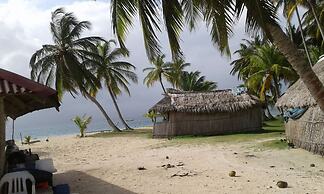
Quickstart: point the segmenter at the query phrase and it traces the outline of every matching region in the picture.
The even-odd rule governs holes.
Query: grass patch
[[[230,134],[221,135],[213,136],[180,136],[174,137],[170,140],[158,146],[164,147],[167,146],[174,146],[184,144],[205,144],[224,143],[228,142],[232,143],[253,141],[261,139],[278,138],[282,137],[284,132],[283,123],[283,119],[279,119],[275,120],[269,121],[264,122],[263,130],[253,132],[249,132]],[[114,132],[105,132],[88,135],[86,136],[91,137],[99,137],[104,138],[117,137],[115,136],[122,137],[135,137],[152,138],[152,127],[145,128],[137,129],[132,131]],[[269,147],[269,148],[278,146],[278,147],[282,146],[277,145],[277,142],[265,142],[265,144],[260,146],[265,148]]]
[[[92,134],[87,134],[87,137],[98,137],[103,138],[120,137],[139,137],[148,138],[152,138],[152,127],[146,127],[144,128],[140,128],[128,131],[116,132],[100,132]]]
[[[254,141],[259,139],[278,138],[283,136],[284,130],[283,125],[283,121],[279,119],[275,120],[269,121],[264,122],[264,126],[262,130],[253,132],[245,132],[241,133],[229,134],[213,136],[180,136],[174,137],[167,143],[172,144],[190,143],[195,144],[209,144],[225,142],[241,142]]]
[[[260,143],[255,146],[255,148],[257,148],[261,150],[275,149],[280,150],[289,148],[288,147],[288,146],[287,142],[278,140],[278,139],[274,140],[271,140],[263,142]]]

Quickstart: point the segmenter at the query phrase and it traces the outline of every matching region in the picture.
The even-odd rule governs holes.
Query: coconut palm
[[[81,21],[80,23],[72,13],[65,13],[63,9],[59,8],[52,13],[52,20],[50,24],[51,28],[52,37],[54,44],[48,44],[44,45],[32,55],[30,62],[31,70],[31,77],[32,79],[49,86],[54,86],[58,92],[59,98],[61,100],[65,91],[67,91],[73,94],[78,94],[78,89],[83,90],[84,88],[83,83],[85,79],[90,85],[96,86],[100,86],[100,83],[92,73],[80,62],[82,58],[90,57],[92,54],[87,49],[94,46],[93,42],[101,39],[98,37],[88,37],[80,38],[82,30],[90,28],[90,23],[87,21]]]
[[[182,59],[177,59],[172,62],[167,63],[169,67],[167,74],[167,80],[171,83],[174,88],[179,88],[181,83],[182,74],[183,74],[185,68],[191,65],[189,64],[191,63],[184,63],[186,62]]]
[[[309,11],[307,11],[304,15],[304,20],[303,24],[305,28],[306,32],[308,36],[308,40],[307,42],[315,46],[324,48],[324,41],[323,37],[322,37],[316,21],[313,14]],[[324,2],[322,2],[316,7],[318,11],[318,19],[322,25],[324,22]]]
[[[296,0],[295,2],[294,0],[294,5],[291,7],[289,11],[289,15],[291,15],[297,8],[298,10],[298,6],[302,6],[307,9],[308,9],[308,14],[311,14],[314,19],[315,24],[316,22],[317,28],[322,37],[323,40],[324,38],[324,32],[323,25],[320,20],[319,18],[318,9],[316,8],[322,8],[321,6],[323,5],[323,1],[319,0]]]
[[[194,71],[196,72],[183,72],[181,79],[180,87],[179,88],[184,91],[211,91],[216,90],[217,86],[217,83],[211,81],[207,81],[205,80],[205,76],[200,76],[200,72],[198,71]]]
[[[88,92],[88,88],[101,88],[100,80],[95,77],[87,66],[82,63],[84,60],[97,57],[97,55],[89,51],[96,48],[96,42],[101,41],[101,37],[86,37],[80,38],[83,31],[90,28],[90,22],[84,21],[79,22],[75,16],[71,13],[66,13],[61,7],[52,13],[52,20],[50,24],[52,36],[54,44],[50,44],[44,45],[32,55],[30,62],[31,69],[31,78],[48,86],[54,86],[58,93],[59,98],[61,101],[65,91],[69,92],[73,96],[79,92],[85,97],[94,102],[103,114],[108,123],[113,129],[117,129],[117,128],[99,102]]]
[[[228,39],[232,32],[232,25],[241,17],[244,10],[246,10],[245,14],[246,30],[250,32],[261,32],[272,41],[284,55],[298,74],[322,110],[324,111],[324,86],[304,57],[288,36],[283,31],[277,21],[276,9],[270,0],[231,0],[227,1],[213,0],[194,1],[190,0],[182,0],[181,3],[176,0],[164,0],[160,1],[148,0],[136,0],[132,1],[116,0],[111,0],[112,23],[113,29],[121,45],[125,46],[124,42],[129,28],[133,23],[135,18],[139,16],[144,38],[144,43],[148,57],[151,60],[161,53],[161,48],[158,41],[156,31],[161,31],[160,20],[160,7],[162,7],[161,11],[163,17],[165,28],[168,34],[170,47],[174,58],[182,54],[179,42],[179,37],[184,25],[189,24],[190,28],[195,28],[198,19],[202,18],[207,25],[210,31],[212,42],[219,48],[221,52],[229,54]]]
[[[162,79],[164,77],[168,77],[168,73],[170,68],[170,65],[169,64],[164,62],[165,55],[160,55],[153,59],[151,64],[152,64],[153,67],[150,67],[143,69],[143,72],[148,72],[145,78],[144,79],[144,83],[149,87],[153,85],[156,81],[159,81],[163,90],[164,93],[167,94],[166,90],[163,84]]]
[[[289,25],[289,29],[291,30],[291,26],[290,21],[292,17],[292,13],[295,12],[296,14],[299,26],[299,29],[303,44],[308,61],[311,66],[313,65],[310,55],[309,50],[306,43],[306,39],[304,34],[303,29],[302,23],[298,7],[296,6],[297,7],[293,6],[296,4],[296,0],[275,0],[277,8],[278,10],[282,5],[283,9],[283,14],[287,19]]]
[[[281,95],[280,89],[282,80],[288,84],[294,83],[298,78],[297,74],[291,67],[291,66],[282,54],[278,50],[277,48],[271,45],[264,45],[256,48],[256,52],[251,57],[250,55],[249,75],[246,81],[247,86],[251,88],[260,90],[256,92],[259,93],[261,100],[265,100],[265,94],[269,91],[271,92],[275,102]],[[254,85],[259,84],[259,87]]]
[[[94,64],[94,71],[98,79],[104,82],[109,94],[111,97],[120,119],[124,125],[127,130],[133,129],[127,124],[122,115],[119,107],[116,100],[117,96],[121,94],[123,89],[130,96],[130,92],[128,87],[129,83],[128,79],[129,80],[137,84],[137,75],[133,71],[135,70],[135,66],[125,61],[119,61],[120,58],[128,56],[128,50],[121,48],[114,48],[113,46],[116,44],[114,40],[110,40],[107,42],[99,43],[95,51],[98,56],[90,60],[86,60],[85,63],[89,65]]]
[[[81,116],[83,117],[77,116],[73,119],[72,119],[75,124],[76,124],[80,131],[80,137],[84,137],[85,136],[85,132],[87,128],[87,125],[90,124],[90,123],[92,119],[91,115],[90,117],[86,117],[86,115]]]
[[[250,60],[251,56],[255,54],[256,50],[256,48],[264,44],[268,44],[267,43],[264,39],[263,41],[259,36],[256,36],[252,41],[245,39],[242,40],[245,42],[240,44],[240,49],[237,50],[233,53],[238,55],[240,57],[237,59],[230,63],[233,67],[230,73],[232,75],[233,75],[237,74],[238,78],[239,79],[245,81],[249,76],[249,72]]]

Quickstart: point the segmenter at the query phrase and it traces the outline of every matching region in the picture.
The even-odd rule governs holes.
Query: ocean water
[[[24,128],[23,130],[20,130],[20,127],[15,127],[14,138],[16,140],[20,140],[20,139],[25,137],[26,136],[30,136],[34,139],[44,139],[48,137],[54,136],[73,135],[77,135],[79,134],[79,130],[75,125],[73,122],[69,122],[65,123],[56,123],[58,124],[48,126]],[[86,132],[92,132],[109,131],[112,129],[107,126],[107,124],[105,120],[101,120],[101,121],[92,122],[88,127]],[[136,128],[151,126],[152,126],[152,124],[151,120],[144,118],[139,119],[129,120],[127,122],[131,127]],[[7,124],[6,134],[6,138],[7,140],[12,138],[12,131],[11,123]],[[123,126],[121,122],[117,122],[116,125],[121,128],[123,128]]]

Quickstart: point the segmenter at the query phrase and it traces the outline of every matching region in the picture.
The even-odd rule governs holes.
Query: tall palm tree
[[[44,45],[32,55],[30,62],[31,69],[31,78],[48,86],[54,86],[58,93],[59,98],[61,101],[65,91],[69,92],[73,96],[81,92],[82,95],[94,102],[103,114],[109,125],[114,129],[118,129],[96,99],[89,93],[87,88],[101,88],[100,80],[95,77],[87,66],[82,63],[83,60],[97,57],[94,53],[89,51],[96,48],[96,42],[103,40],[99,37],[86,37],[80,38],[83,30],[90,28],[90,22],[84,21],[79,22],[73,13],[65,13],[64,9],[58,8],[52,14],[52,19],[50,24],[52,36],[54,44],[48,44]]]
[[[306,39],[303,31],[303,27],[300,15],[299,10],[297,6],[295,7],[294,5],[296,4],[296,0],[275,0],[277,9],[279,9],[282,5],[283,9],[283,14],[286,18],[288,22],[289,26],[290,31],[291,30],[291,26],[290,21],[292,17],[292,13],[295,11],[297,18],[299,26],[300,33],[305,51],[308,61],[311,66],[313,66],[310,56],[309,50],[306,43]]]
[[[98,56],[90,60],[84,62],[89,65],[94,64],[94,71],[98,79],[103,81],[108,91],[108,92],[112,99],[117,112],[120,119],[124,125],[127,130],[133,129],[127,124],[122,115],[119,107],[116,100],[117,96],[121,94],[123,89],[130,96],[130,92],[128,87],[130,79],[133,83],[137,83],[137,75],[133,71],[135,70],[135,66],[125,61],[119,61],[120,58],[128,56],[128,50],[121,48],[112,48],[116,44],[114,40],[110,40],[107,42],[99,43],[95,51]]]
[[[162,7],[162,13],[165,26],[169,38],[169,42],[173,57],[180,56],[182,54],[179,42],[179,37],[184,25],[188,23],[190,28],[194,28],[197,19],[202,18],[209,28],[211,36],[212,42],[219,48],[221,52],[229,54],[228,39],[232,32],[232,26],[242,15],[244,9],[245,11],[246,30],[250,32],[258,32],[261,30],[278,48],[284,55],[298,74],[316,101],[320,108],[324,111],[324,86],[296,46],[281,28],[277,21],[276,9],[270,0],[230,0],[226,1],[216,0],[204,0],[200,1],[192,0],[182,0],[181,3],[176,0],[164,0],[160,1],[150,0],[136,0],[132,1],[116,0],[111,0],[112,23],[114,32],[117,36],[119,42],[123,47],[125,38],[130,26],[132,26],[135,17],[139,16],[144,38],[144,43],[148,57],[151,60],[162,52],[158,40],[156,31],[161,31],[160,22],[160,7]]]
[[[216,82],[208,81],[205,80],[205,76],[200,76],[200,72],[198,71],[194,71],[196,72],[183,72],[181,79],[180,87],[179,88],[184,91],[211,91],[216,90],[217,86],[217,84]]]
[[[167,64],[169,67],[167,74],[167,80],[171,83],[174,88],[179,88],[181,83],[182,74],[183,74],[185,68],[191,65],[189,64],[191,63],[184,63],[186,62],[182,59],[177,59],[172,62],[167,63]]]
[[[170,66],[169,64],[164,62],[165,55],[160,55],[153,59],[152,62],[153,67],[150,67],[143,69],[143,72],[148,72],[145,78],[144,77],[144,82],[148,87],[153,85],[156,81],[159,81],[163,90],[164,94],[168,94],[167,93],[162,81],[162,77],[167,77]]]
[[[32,56],[30,60],[31,72],[31,77],[32,79],[49,86],[54,86],[58,92],[60,100],[66,90],[72,94],[77,94],[79,89],[84,89],[83,82],[85,78],[88,83],[94,86],[100,86],[100,82],[85,66],[81,64],[80,59],[87,57],[91,57],[92,55],[87,49],[95,46],[93,42],[101,39],[98,37],[88,37],[80,38],[82,30],[90,28],[90,23],[86,21],[79,22],[72,13],[65,13],[63,9],[59,8],[52,13],[52,20],[50,24],[52,36],[54,44],[50,45],[50,44],[43,45],[41,49],[37,50]]]
[[[304,15],[304,20],[303,24],[305,28],[306,32],[308,36],[308,40],[307,42],[318,47],[320,47],[324,48],[324,39],[321,35],[321,33],[319,29],[316,21],[313,14],[309,11],[307,11]],[[318,14],[319,12],[318,17],[319,23],[323,24],[324,22],[324,3],[323,1],[317,6]]]

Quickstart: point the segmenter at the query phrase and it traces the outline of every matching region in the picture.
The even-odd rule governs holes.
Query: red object
[[[36,188],[39,189],[48,189],[49,187],[47,180],[46,182],[43,182],[36,184]]]

